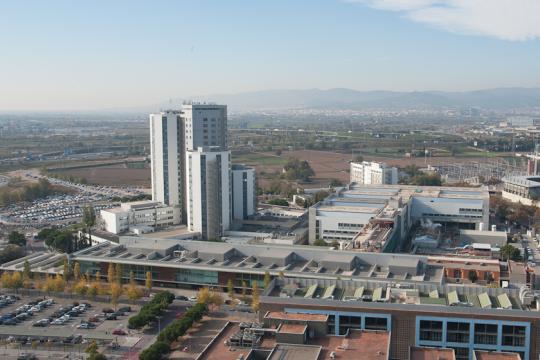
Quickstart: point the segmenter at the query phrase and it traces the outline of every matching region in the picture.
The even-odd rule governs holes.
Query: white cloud
[[[431,25],[451,32],[472,35],[483,35],[511,41],[521,41],[533,39],[540,37],[540,0],[348,0],[348,2],[361,3],[376,9],[400,12],[411,20]]]

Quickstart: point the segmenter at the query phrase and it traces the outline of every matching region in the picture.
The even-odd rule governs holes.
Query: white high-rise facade
[[[231,175],[232,183],[232,217],[236,220],[243,220],[254,214],[256,210],[256,186],[255,169],[241,165],[232,165]]]
[[[394,185],[398,183],[398,172],[396,167],[388,167],[385,163],[371,162],[364,161],[362,162],[350,162],[350,183],[363,184],[388,185]]]
[[[219,148],[219,150],[224,151],[228,150],[227,137],[227,109],[226,105],[199,104],[188,104],[182,106],[182,114],[185,124],[185,138],[186,150],[195,150],[201,147],[205,147],[210,146]]]
[[[204,240],[213,239],[219,239],[230,226],[231,216],[231,186],[230,151],[220,151],[218,147],[200,147],[195,150],[186,151],[186,174],[187,196],[187,223],[189,231],[198,232]]]
[[[150,114],[150,135],[151,165],[152,195],[152,200],[168,205],[178,207],[183,211],[184,205],[184,192],[185,164],[184,123],[180,111],[170,110],[155,114]]]

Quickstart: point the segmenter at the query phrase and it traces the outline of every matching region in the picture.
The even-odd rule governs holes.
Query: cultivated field
[[[135,186],[150,187],[151,183],[151,174],[149,168],[130,168],[122,164],[113,165],[78,168],[62,170],[56,170],[54,172],[75,177],[81,177],[86,179],[88,184],[111,186]]]

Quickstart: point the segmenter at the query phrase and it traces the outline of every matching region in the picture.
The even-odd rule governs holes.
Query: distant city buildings
[[[350,182],[358,184],[375,185],[387,184],[392,185],[398,183],[398,171],[396,167],[389,167],[384,163],[363,161],[361,162],[350,162]]]

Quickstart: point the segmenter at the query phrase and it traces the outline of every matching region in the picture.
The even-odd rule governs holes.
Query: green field
[[[237,164],[256,165],[263,166],[267,165],[274,166],[283,166],[287,161],[287,157],[281,157],[264,155],[259,153],[250,153],[244,154],[232,155],[232,162]]]

